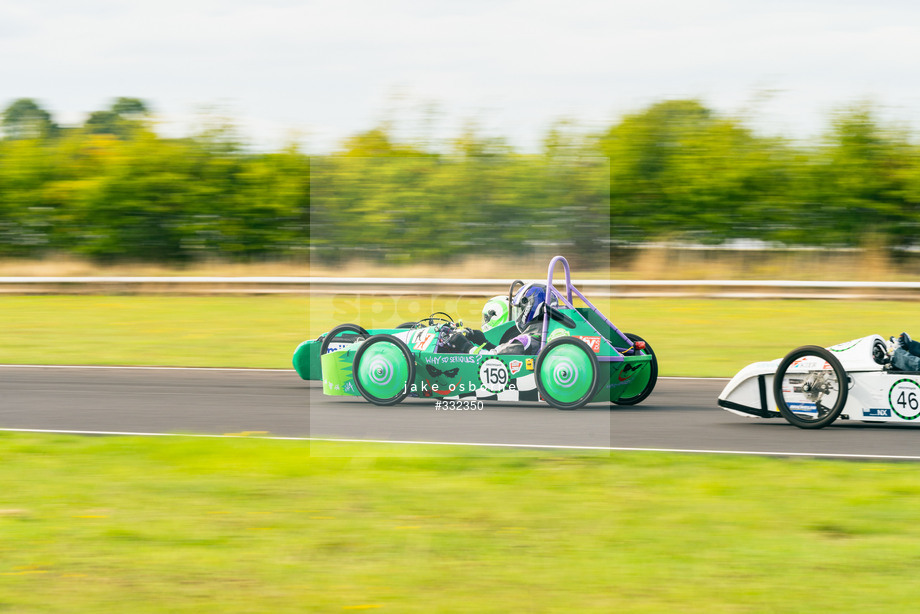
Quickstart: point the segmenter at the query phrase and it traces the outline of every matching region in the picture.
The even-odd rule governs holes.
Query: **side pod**
[[[778,360],[754,363],[744,368],[730,380],[719,396],[718,405],[727,410],[743,416],[767,418],[779,416],[772,391],[773,380]]]

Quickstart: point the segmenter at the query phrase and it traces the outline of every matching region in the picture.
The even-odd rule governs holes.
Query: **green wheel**
[[[644,355],[651,355],[651,361],[649,365],[648,378],[644,387],[637,394],[627,397],[622,397],[613,402],[618,405],[635,405],[646,399],[652,392],[657,382],[658,374],[658,363],[657,358],[651,346],[636,334],[626,333],[626,336],[633,342],[644,342],[646,345],[645,349],[640,351]]]
[[[352,333],[339,341],[345,341],[350,343],[362,338],[367,338],[369,335],[367,330],[360,326],[355,324],[343,324],[333,328],[330,332],[323,336],[320,349],[320,355],[326,354],[330,345],[334,339],[343,333]]]
[[[586,343],[575,337],[566,336],[556,339],[545,346],[537,358],[535,368],[537,387],[542,397],[551,405],[558,409],[567,410],[578,409],[587,403],[595,396],[598,383],[598,362],[594,353]]]
[[[409,389],[414,382],[416,368],[415,359],[406,344],[398,338],[384,334],[371,336],[356,351],[353,362],[353,376],[356,387],[362,396],[371,403],[378,405],[393,405],[402,401],[408,394]]]

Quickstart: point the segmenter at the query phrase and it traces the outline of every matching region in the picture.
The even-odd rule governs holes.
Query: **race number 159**
[[[490,367],[484,370],[484,383],[502,386],[507,383],[507,373],[504,368]]]
[[[510,377],[507,366],[500,360],[492,358],[485,361],[480,367],[479,374],[483,387],[491,392],[496,393],[504,391],[508,385]]]

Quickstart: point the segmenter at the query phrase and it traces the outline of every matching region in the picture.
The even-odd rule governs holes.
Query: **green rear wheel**
[[[575,337],[561,337],[551,342],[543,348],[537,359],[535,368],[537,387],[542,397],[551,405],[558,409],[569,410],[578,409],[587,403],[595,396],[598,383],[598,361],[593,351],[585,342]]]
[[[344,338],[338,340],[351,343],[359,339],[367,338],[369,335],[367,330],[360,326],[355,324],[342,324],[334,328],[323,336],[320,349],[320,355],[326,354],[331,344],[343,333],[352,333]]]
[[[626,335],[633,343],[640,342],[645,343],[645,349],[640,351],[642,355],[651,355],[651,361],[647,372],[640,376],[646,378],[644,386],[637,393],[630,396],[621,397],[613,402],[618,405],[635,405],[646,399],[652,392],[657,382],[658,374],[658,363],[657,358],[652,347],[639,336],[631,333],[626,333]]]
[[[353,362],[353,378],[358,391],[366,400],[377,405],[391,405],[401,402],[408,394],[415,377],[415,361],[414,357],[404,342],[393,336],[383,334],[370,337],[357,349]]]

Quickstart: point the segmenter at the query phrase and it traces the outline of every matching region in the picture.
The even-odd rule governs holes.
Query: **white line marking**
[[[535,449],[601,451],[679,453],[684,454],[712,454],[781,457],[797,457],[881,460],[903,460],[920,461],[920,455],[890,455],[763,451],[687,449],[622,447],[557,445],[551,444],[529,444],[462,442],[351,439],[307,437],[263,436],[233,435],[132,432],[41,429],[0,428],[0,432],[17,432],[59,434],[157,437],[228,438],[270,440],[307,441],[342,443],[425,445]]]

